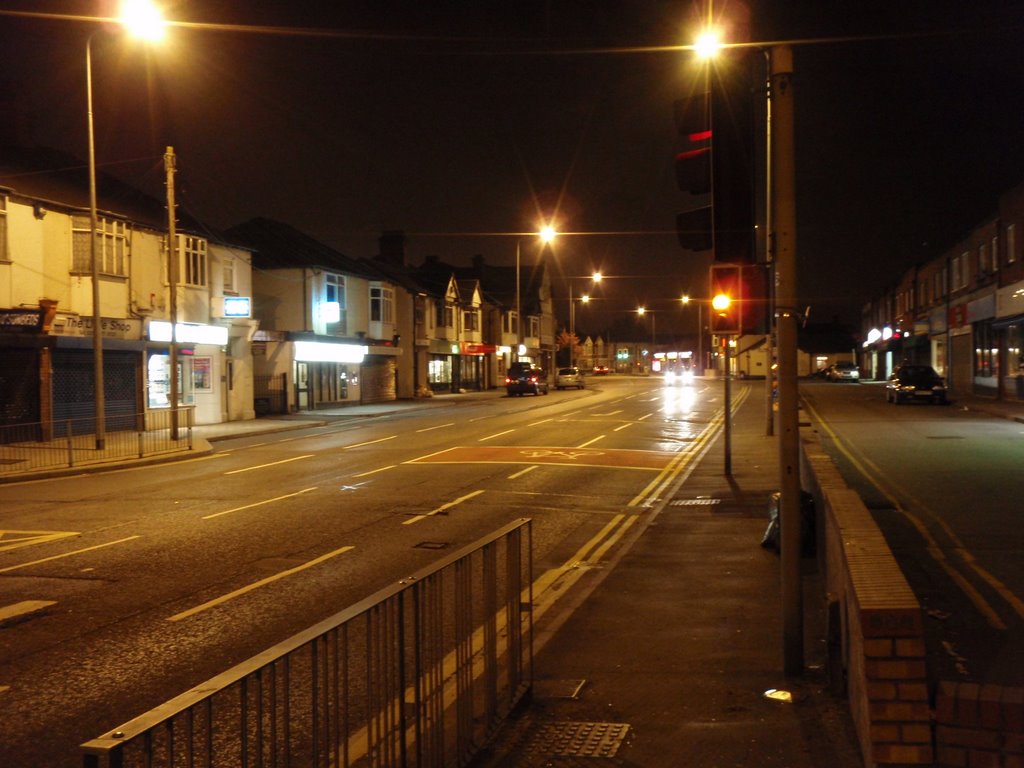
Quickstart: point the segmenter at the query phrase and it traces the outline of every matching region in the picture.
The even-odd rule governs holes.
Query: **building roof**
[[[254,249],[253,267],[258,269],[303,268],[315,267],[347,274],[377,279],[381,274],[370,269],[365,261],[351,258],[287,224],[264,217],[257,217],[227,230],[225,235],[233,241]]]

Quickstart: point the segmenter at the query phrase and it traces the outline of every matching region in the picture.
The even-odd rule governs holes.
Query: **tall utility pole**
[[[88,148],[88,162],[90,209],[90,248],[93,314],[92,321],[93,364],[94,370],[95,448],[100,451],[105,448],[106,427],[105,422],[105,391],[100,278],[101,269],[98,242],[98,224],[96,166],[93,110],[92,59],[91,50],[93,35],[89,36],[86,45],[86,76],[87,98]]]
[[[776,253],[775,264],[779,370],[779,430],[781,549],[781,577],[784,642],[784,671],[792,676],[802,674],[804,665],[802,592],[800,567],[801,549],[801,531],[797,357],[798,308],[797,301],[794,110],[792,85],[793,65],[792,48],[786,44],[772,47],[770,54],[772,113],[773,218]]]
[[[173,147],[167,147],[164,157],[168,216],[168,264],[169,310],[171,329],[169,352],[169,384],[171,440],[178,440],[178,416],[179,394],[177,350],[177,275],[179,264],[177,256],[175,185],[176,160]]]

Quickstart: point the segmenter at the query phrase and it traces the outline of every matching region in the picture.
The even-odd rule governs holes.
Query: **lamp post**
[[[569,333],[570,337],[569,350],[569,365],[571,368],[574,364],[574,349],[576,340],[575,333],[575,301],[573,295],[573,285],[571,277],[569,283],[569,310],[570,316]],[[593,283],[600,283],[603,277],[600,272],[594,272],[591,277]],[[590,295],[584,294],[578,299],[582,303],[588,303],[590,299]]]
[[[97,32],[92,32],[87,39],[85,51],[88,143],[88,162],[90,217],[90,267],[92,286],[92,333],[94,378],[95,446],[98,451],[105,448],[106,429],[105,414],[105,393],[100,276],[101,268],[98,241],[98,215],[93,102],[92,61],[92,42]],[[125,2],[120,22],[135,35],[150,40],[155,40],[162,36],[163,24],[158,10],[150,3],[143,0]]]
[[[651,347],[650,354],[653,361],[654,349],[656,345],[656,317],[653,311],[650,311],[651,327]],[[649,311],[643,306],[639,306],[636,311],[639,317],[644,317]]]
[[[698,371],[693,372],[695,376],[699,372],[702,376],[704,371],[703,348],[703,335],[702,308],[702,303],[698,300],[694,300],[696,304],[698,312],[697,339],[698,343],[697,358]],[[688,294],[681,297],[681,301],[683,305],[687,305],[691,302],[691,298]]]
[[[521,301],[521,246],[524,238],[520,236],[516,242],[515,279],[516,334],[517,345],[514,359],[518,360],[523,343]],[[558,234],[551,225],[545,225],[537,234],[543,244],[551,243]]]

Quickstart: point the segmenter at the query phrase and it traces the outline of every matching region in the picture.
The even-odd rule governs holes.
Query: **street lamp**
[[[702,303],[698,300],[694,300],[697,306],[698,312],[698,356],[697,356],[699,371],[694,371],[694,375],[698,374],[703,375],[704,371],[703,342]],[[691,297],[687,294],[681,297],[681,301],[683,305],[688,305],[691,301]]]
[[[524,238],[518,237],[516,243],[515,280],[516,329],[517,345],[515,359],[518,360],[523,346],[521,300],[521,245]],[[558,234],[551,225],[545,225],[537,234],[543,244],[551,243]]]
[[[652,331],[651,354],[653,360],[654,350],[656,344],[656,317],[653,311],[651,311],[651,327]],[[636,311],[639,317],[644,317],[648,311],[644,306],[639,306]]]
[[[575,331],[575,301],[573,295],[573,283],[571,277],[569,280],[569,310],[570,314],[569,335],[569,366],[572,367],[574,363]],[[603,275],[599,272],[594,272],[591,277],[593,283],[600,283]],[[582,303],[588,303],[590,299],[589,295],[585,294],[578,299]]]
[[[105,413],[105,396],[100,275],[100,260],[98,245],[98,216],[92,78],[92,41],[98,30],[89,35],[86,42],[86,72],[89,194],[90,202],[90,253],[93,309],[92,328],[94,378],[95,444],[97,450],[104,450],[106,434]],[[155,40],[162,36],[163,23],[155,6],[144,0],[129,0],[122,5],[121,24],[134,35],[149,40]]]

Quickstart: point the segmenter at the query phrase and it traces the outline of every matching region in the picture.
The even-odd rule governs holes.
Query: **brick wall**
[[[1024,688],[945,681],[939,683],[935,699],[935,736],[937,764],[946,768],[1024,768]]]
[[[845,673],[847,696],[866,766],[933,765],[934,753],[921,608],[875,522],[857,494],[847,488],[835,466],[813,437],[805,437],[802,448],[802,475],[804,488],[814,496],[824,547],[824,569],[830,598],[839,602],[840,655],[830,662],[841,664]]]

